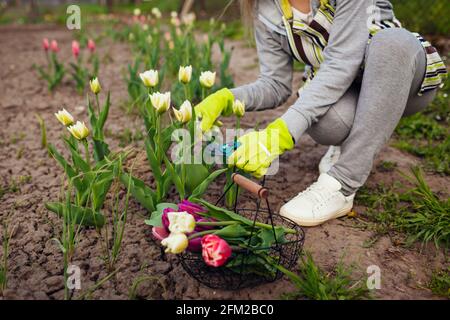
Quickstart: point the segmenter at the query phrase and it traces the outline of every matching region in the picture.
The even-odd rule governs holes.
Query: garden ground
[[[1,90],[0,109],[0,183],[1,189],[0,218],[10,217],[10,225],[16,228],[10,244],[8,289],[2,294],[4,299],[63,299],[62,253],[52,238],[58,237],[60,230],[59,218],[45,209],[44,203],[58,197],[64,176],[62,171],[40,145],[40,130],[35,114],[43,118],[47,126],[48,140],[55,144],[62,131],[53,114],[64,106],[79,118],[85,115],[85,98],[79,96],[71,85],[63,84],[52,96],[31,66],[35,63],[44,63],[45,59],[40,46],[43,37],[56,38],[63,49],[62,56],[70,60],[71,33],[59,28],[41,25],[31,26],[0,26],[0,86]],[[142,280],[136,291],[130,294],[141,298],[166,299],[278,299],[284,294],[294,291],[295,287],[286,278],[274,283],[235,292],[212,290],[201,285],[186,275],[175,256],[162,257],[159,246],[149,238],[149,227],[143,223],[146,212],[132,200],[131,211],[115,276],[94,290],[88,290],[108,274],[104,270],[97,233],[92,230],[84,230],[73,262],[82,269],[82,291],[88,294],[84,297],[98,299],[128,299],[132,285]],[[448,263],[448,252],[431,244],[405,246],[402,236],[392,232],[378,236],[363,215],[367,208],[359,205],[355,207],[356,217],[346,217],[306,231],[305,249],[311,252],[317,264],[328,272],[342,260],[347,264],[355,263],[354,276],[365,279],[367,266],[378,265],[381,271],[381,289],[375,291],[374,296],[381,299],[437,299],[428,286],[433,270],[442,270]],[[141,128],[141,120],[125,114],[121,106],[128,95],[123,80],[125,68],[132,55],[126,45],[105,40],[98,49],[103,62],[99,77],[102,81],[103,88],[112,92],[112,109],[107,125],[108,139],[114,149],[130,142],[140,145],[142,141],[132,142],[136,128]],[[295,149],[282,157],[279,174],[268,181],[272,206],[278,208],[314,181],[318,175],[318,163],[327,148],[316,144],[306,135]],[[227,46],[234,46],[231,70],[237,85],[247,83],[257,78],[258,70],[255,50],[242,41],[229,41]],[[419,159],[387,145],[377,159],[377,163],[397,163],[397,169],[409,173],[410,166],[421,163]],[[374,167],[367,186],[391,185],[396,181],[406,181],[397,170],[391,171],[379,165]],[[292,97],[282,108],[261,113],[247,113],[242,122],[245,127],[254,127],[258,122],[262,126],[283,113],[296,97]],[[427,173],[425,177],[432,190],[446,198],[450,192],[450,177]],[[144,155],[138,153],[134,172],[141,178],[150,179],[151,175]],[[221,190],[216,186],[211,189],[210,199],[216,197]],[[299,86],[301,75],[298,71],[294,85]]]

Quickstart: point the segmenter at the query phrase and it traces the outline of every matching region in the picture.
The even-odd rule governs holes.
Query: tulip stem
[[[190,99],[189,87],[188,86],[189,84],[187,83],[185,84],[184,85],[185,99],[188,100]]]
[[[218,230],[207,230],[205,231],[200,232],[190,235],[188,238],[188,240],[191,240],[196,238],[201,237],[204,235],[212,234],[213,233],[217,231]]]
[[[98,115],[96,116],[100,117],[100,105],[98,96],[98,92],[96,95],[95,93],[96,101],[97,111]]]
[[[236,221],[226,221],[212,222],[208,222],[204,221],[206,222],[196,222],[196,225],[205,226],[225,226],[238,224],[238,222]]]
[[[89,148],[88,144],[87,139],[84,139],[83,142],[83,144],[85,148],[85,152],[86,162],[90,169],[90,161]]]

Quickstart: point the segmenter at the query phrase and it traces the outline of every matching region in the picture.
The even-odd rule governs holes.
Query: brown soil
[[[0,210],[1,220],[11,214],[11,225],[17,227],[11,242],[9,262],[9,287],[3,294],[4,299],[59,299],[63,298],[62,253],[51,239],[60,235],[60,219],[45,209],[44,202],[58,198],[64,173],[39,145],[40,130],[35,117],[36,113],[43,117],[47,125],[48,140],[63,149],[60,141],[61,127],[52,114],[62,107],[66,107],[79,118],[86,118],[85,99],[77,95],[69,80],[52,95],[48,93],[44,82],[40,81],[32,67],[33,63],[42,64],[46,61],[40,47],[42,37],[57,38],[62,49],[61,56],[70,59],[71,32],[45,26],[28,27],[0,27],[1,87],[0,111],[0,186],[5,187],[15,180],[20,183],[20,191],[6,193],[1,199]],[[443,268],[447,253],[432,246],[406,248],[390,237],[384,236],[370,248],[364,248],[362,244],[373,236],[372,232],[358,227],[357,219],[343,218],[318,227],[307,229],[305,248],[312,252],[317,264],[330,271],[341,258],[348,263],[355,262],[359,267],[357,273],[364,276],[367,266],[377,265],[381,268],[382,288],[375,293],[378,299],[437,299],[426,286],[433,269]],[[200,285],[186,274],[175,257],[162,259],[159,246],[149,239],[148,228],[143,222],[146,212],[133,201],[115,279],[105,283],[91,295],[95,299],[127,299],[130,287],[137,277],[154,275],[160,278],[160,285],[153,281],[143,283],[137,292],[140,298],[171,299],[277,299],[283,294],[295,289],[288,280],[283,279],[275,283],[235,292],[212,290]],[[279,174],[270,181],[272,205],[277,208],[315,180],[318,175],[317,165],[326,148],[305,137],[295,149],[282,157]],[[119,145],[118,135],[126,128],[140,127],[142,121],[125,116],[119,105],[128,97],[121,77],[130,58],[130,52],[124,44],[103,42],[99,49],[102,57],[109,55],[113,60],[102,64],[100,76],[104,88],[111,90],[113,105],[107,126],[110,133],[109,141],[114,149]],[[86,290],[106,275],[97,234],[92,230],[83,230],[74,261],[82,270],[82,289]],[[249,82],[257,77],[257,60],[255,51],[242,42],[231,42],[235,49],[231,66],[237,85]],[[378,160],[396,161],[400,169],[407,171],[411,164],[418,163],[418,159],[388,146],[381,153]],[[282,114],[290,103],[283,107],[262,113],[247,114],[243,121],[244,125],[250,127],[258,123],[264,124]],[[372,186],[381,183],[390,184],[396,180],[402,180],[398,173],[374,170],[367,183]],[[426,179],[435,191],[449,193],[450,179],[446,177],[427,175]],[[150,171],[144,162],[137,170],[140,176],[150,179]],[[359,214],[365,209],[357,206],[356,210]],[[299,74],[294,82],[299,83]]]

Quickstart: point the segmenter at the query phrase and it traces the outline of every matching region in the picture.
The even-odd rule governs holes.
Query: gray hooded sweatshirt
[[[330,0],[330,4],[336,8],[335,17],[331,30],[328,44],[323,52],[324,60],[314,78],[303,90],[301,95],[282,117],[295,141],[299,140],[300,136],[323,115],[341,98],[360,74],[369,37],[368,23],[373,20],[374,5],[377,9],[380,20],[390,20],[394,18],[393,7],[388,0]],[[247,111],[256,111],[278,107],[292,95],[293,64],[293,55],[291,51],[282,19],[282,12],[278,0],[257,0],[255,19],[255,36],[260,66],[260,77],[254,82],[231,90],[236,98],[246,103]],[[319,6],[319,0],[311,0],[311,6],[315,14]]]

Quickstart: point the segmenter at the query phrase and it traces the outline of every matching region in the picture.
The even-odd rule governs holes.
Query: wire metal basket
[[[250,258],[254,254],[260,251],[268,255],[279,265],[289,270],[293,268],[296,264],[303,246],[305,235],[304,230],[292,221],[278,214],[272,212],[268,200],[269,190],[264,187],[265,181],[260,185],[239,174],[233,174],[232,182],[217,201],[217,206],[225,196],[228,191],[235,185],[239,188],[249,191],[254,197],[254,208],[238,208],[238,198],[239,192],[236,192],[236,197],[234,203],[234,211],[243,216],[253,221],[253,226],[260,222],[271,225],[274,234],[275,244],[270,247],[263,247],[247,249],[245,253],[238,254],[231,257],[228,263],[234,259],[243,259],[239,263],[239,270],[232,270],[226,267],[220,267],[216,268],[207,265],[203,260],[201,253],[189,252],[188,250],[179,256],[182,266],[188,274],[207,287],[215,289],[230,290],[237,290],[249,287],[253,287],[261,284],[275,281],[281,278],[283,274],[278,269],[274,269],[272,273],[259,274],[255,273],[250,270]],[[295,230],[295,233],[285,234],[286,241],[279,243],[276,241],[275,230],[275,226],[281,226]],[[253,231],[249,239],[250,242],[254,234]],[[264,204],[266,208],[260,208]]]

